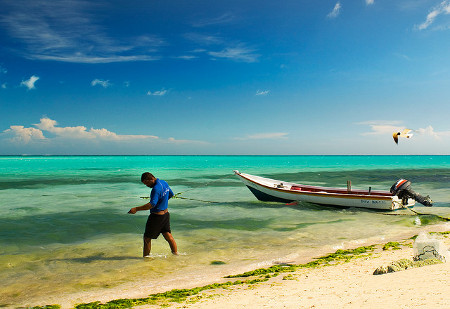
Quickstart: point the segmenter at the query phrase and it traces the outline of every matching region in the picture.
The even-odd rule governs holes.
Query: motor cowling
[[[390,188],[390,192],[395,196],[398,196],[401,200],[402,198],[402,202],[405,206],[407,203],[407,198],[411,198],[425,206],[431,207],[433,202],[429,196],[425,196],[425,197],[417,193],[411,189],[411,182],[405,179],[400,179]]]

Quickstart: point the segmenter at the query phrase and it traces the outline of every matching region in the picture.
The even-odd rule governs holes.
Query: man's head
[[[141,175],[141,182],[147,186],[148,187],[153,188],[156,182],[156,179],[153,174],[149,173],[150,172],[146,172]]]

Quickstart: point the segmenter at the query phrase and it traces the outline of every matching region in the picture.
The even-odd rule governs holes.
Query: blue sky
[[[253,1],[156,1],[0,0],[0,154],[344,154],[450,154],[450,0],[425,0]],[[413,137],[394,143],[391,133],[404,128],[413,129]]]

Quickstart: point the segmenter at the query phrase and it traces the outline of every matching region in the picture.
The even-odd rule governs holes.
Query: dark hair
[[[141,182],[143,182],[149,179],[153,179],[155,178],[154,175],[148,172],[144,172],[141,176]]]

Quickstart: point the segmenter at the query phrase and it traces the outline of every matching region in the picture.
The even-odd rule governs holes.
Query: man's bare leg
[[[143,252],[143,257],[145,257],[149,255],[151,250],[151,238],[145,237],[144,235],[143,241],[144,239]]]
[[[177,249],[177,245],[171,233],[167,232],[165,233],[163,233],[163,235],[166,241],[168,242],[172,252],[172,254],[177,255],[178,255]]]

